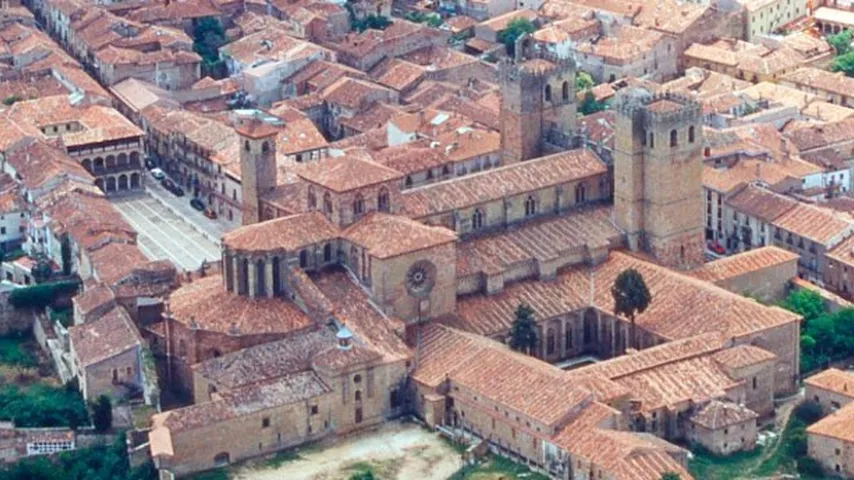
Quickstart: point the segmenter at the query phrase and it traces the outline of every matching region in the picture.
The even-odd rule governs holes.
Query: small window
[[[670,147],[674,147],[678,146],[678,134],[677,130],[673,129],[675,130],[671,130],[670,135]]]
[[[318,405],[312,405],[310,409],[310,414],[313,415],[317,415],[319,411]]]
[[[357,384],[361,382],[361,375],[357,374],[353,377],[353,382]]]
[[[690,126],[688,130],[688,139],[689,143],[694,143],[695,141],[695,128],[694,126]]]
[[[262,428],[268,428],[270,425],[270,418],[268,417],[264,417],[262,420]]]

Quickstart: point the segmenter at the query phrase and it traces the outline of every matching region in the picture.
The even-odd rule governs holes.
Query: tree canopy
[[[92,414],[93,424],[97,432],[105,432],[111,429],[113,420],[112,415],[112,403],[109,397],[105,395],[100,395],[95,402],[92,403]]]
[[[644,312],[653,298],[642,276],[636,269],[630,268],[620,273],[615,280],[611,290],[612,296],[614,300],[614,310],[616,314],[625,316],[631,321],[631,344],[634,348],[638,348],[636,333],[635,318],[636,314]]]
[[[582,71],[578,71],[576,75],[575,86],[576,91],[579,92],[590,89],[595,86],[595,82],[590,74],[586,72]]]
[[[536,347],[537,341],[537,334],[535,321],[534,317],[535,313],[534,309],[525,303],[520,303],[515,312],[515,318],[511,328],[510,347],[515,350],[529,353]]]
[[[587,90],[578,108],[579,112],[583,115],[588,115],[602,111],[607,108],[607,104],[596,100],[594,95],[591,90]]]
[[[831,69],[835,72],[841,71],[847,76],[854,76],[854,52],[850,51],[842,55],[837,56],[832,62]]]
[[[204,17],[197,20],[194,25],[193,34],[193,50],[201,56],[206,73],[217,76],[220,71],[223,64],[219,54],[219,48],[226,43],[225,33],[220,21],[213,17]]]
[[[832,312],[827,310],[821,296],[812,290],[803,289],[792,292],[781,304],[782,307],[802,316],[800,344],[801,348],[801,371],[806,373],[823,367],[832,361],[846,358],[854,355],[854,309],[847,308]]]
[[[851,50],[852,32],[847,29],[839,33],[831,35],[826,37],[827,42],[833,47],[837,55],[845,55]]]
[[[512,20],[507,24],[506,28],[498,33],[497,38],[498,41],[505,45],[507,53],[511,56],[515,55],[515,44],[517,39],[524,34],[529,33],[533,33],[536,29],[535,25],[527,18],[520,17]]]

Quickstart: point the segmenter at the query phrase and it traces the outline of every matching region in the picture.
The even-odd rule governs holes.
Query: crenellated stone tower
[[[255,110],[240,110],[235,112],[234,120],[236,132],[239,134],[241,143],[240,153],[241,184],[243,209],[242,214],[242,225],[250,225],[261,221],[261,212],[260,197],[273,190],[277,184],[276,137],[284,124],[280,118]]]
[[[702,153],[703,135],[700,107],[696,101],[686,96],[668,92],[654,95],[643,89],[634,89],[621,95],[617,107],[616,139],[614,157],[615,212],[617,225],[626,232],[630,249],[646,251],[660,263],[667,266],[687,269],[701,265],[704,259],[702,181]]]
[[[575,83],[576,65],[572,58],[561,58],[547,51],[533,47],[531,40],[526,34],[517,39],[514,59],[506,59],[500,64],[501,96],[502,100],[500,113],[502,160],[504,165],[535,158],[541,155],[543,138],[550,128],[554,128],[568,135],[574,130],[576,113]]]

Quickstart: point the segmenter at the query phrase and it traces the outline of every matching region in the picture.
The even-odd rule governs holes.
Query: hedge
[[[76,292],[80,284],[76,281],[61,281],[59,282],[35,285],[21,288],[13,290],[9,296],[9,303],[16,308],[44,308],[53,304],[56,299],[62,295]]]

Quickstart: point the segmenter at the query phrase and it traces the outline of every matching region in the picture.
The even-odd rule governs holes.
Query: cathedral
[[[501,156],[494,162],[440,171],[440,182],[410,186],[404,174],[353,148],[339,156],[297,165],[277,166],[275,137],[284,121],[261,111],[237,111],[245,225],[223,236],[221,269],[184,284],[170,295],[162,320],[144,329],[170,387],[192,397],[192,405],[155,415],[149,436],[151,454],[163,478],[173,478],[367,427],[410,413],[429,425],[469,432],[495,450],[559,479],[657,479],[667,470],[688,478],[685,450],[669,442],[696,439],[722,426],[704,421],[720,410],[732,411],[734,421],[770,415],[775,395],[794,391],[798,374],[799,316],[722,289],[692,273],[703,266],[702,127],[698,102],[681,95],[636,89],[623,93],[616,106],[617,126],[614,158],[605,160],[577,139],[575,64],[528,48],[522,38],[515,58],[501,64]],[[631,349],[629,321],[614,313],[610,290],[618,274],[632,267],[644,276],[654,300],[636,319],[639,350]],[[506,347],[516,307],[524,302],[534,309],[539,343],[529,356]],[[568,370],[557,367],[582,357],[598,359],[594,365]]]

